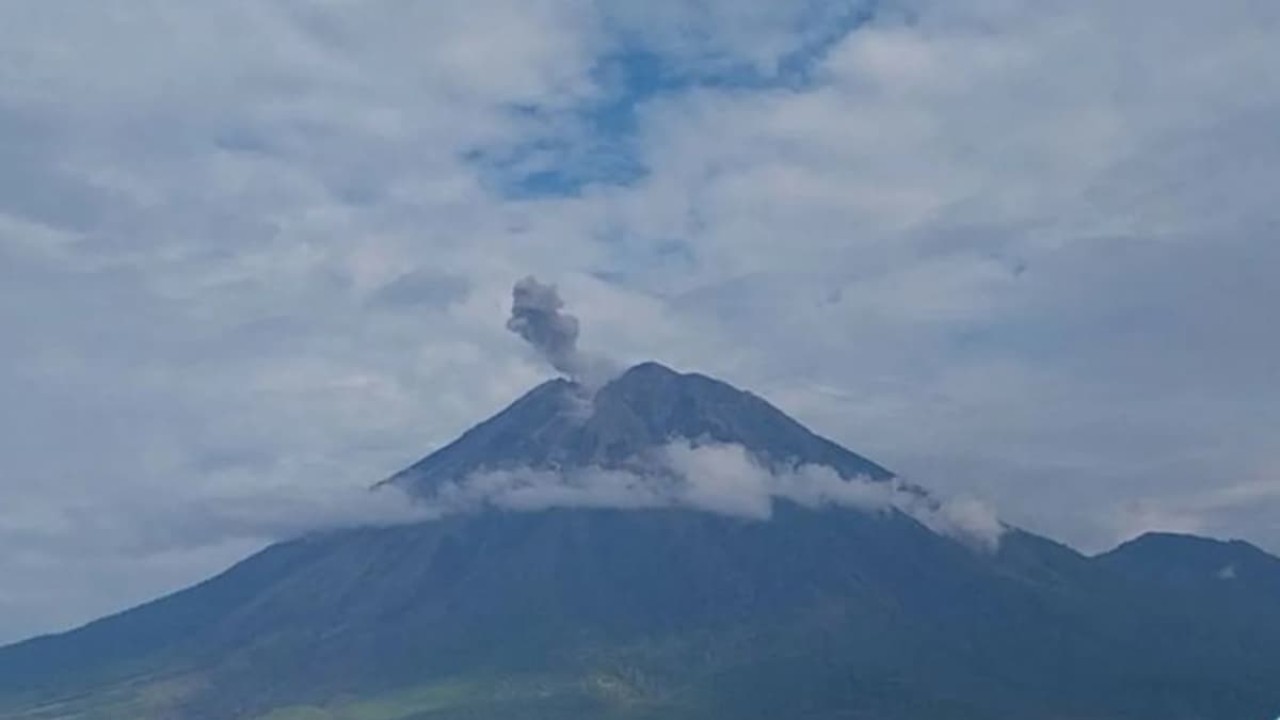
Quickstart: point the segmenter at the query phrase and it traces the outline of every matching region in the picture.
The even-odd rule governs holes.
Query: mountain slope
[[[1148,533],[1098,557],[1099,564],[1149,585],[1158,586],[1174,592],[1185,592],[1200,589],[1213,589],[1229,592],[1241,591],[1280,603],[1280,559],[1272,556],[1251,544],[1237,540],[1226,542],[1193,536],[1164,533]]]
[[[768,522],[673,508],[637,510],[589,509],[468,513],[416,525],[331,531],[275,545],[205,583],[69,633],[0,649],[0,718],[385,718],[872,718],[1038,718],[1132,720],[1264,717],[1280,708],[1280,618],[1268,581],[1241,583],[1230,593],[1186,591],[1171,571],[1184,566],[1238,563],[1238,579],[1267,576],[1276,560],[1256,550],[1196,540],[1143,540],[1096,559],[1015,529],[990,553],[937,534],[904,512],[804,507],[780,501]],[[766,463],[831,465],[852,482],[887,481],[888,471],[813,434],[762,400],[711,379],[645,364],[600,390],[588,415],[576,388],[562,381],[545,384],[453,443],[390,480],[418,493],[478,470],[505,467],[604,467],[620,464],[676,438],[741,444]]]
[[[480,470],[510,467],[557,469],[577,467],[615,467],[674,440],[740,444],[768,463],[782,465],[806,463],[831,467],[847,478],[864,477],[880,480],[891,478],[890,471],[813,433],[759,397],[703,375],[678,373],[652,361],[632,368],[588,398],[581,389],[565,380],[554,380],[538,386],[501,413],[471,429],[455,441],[386,481],[422,495],[444,483]]]

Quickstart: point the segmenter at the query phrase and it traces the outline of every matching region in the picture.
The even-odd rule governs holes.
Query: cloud
[[[777,468],[766,467],[741,445],[717,443],[701,444],[677,440],[624,467],[555,469],[515,468],[485,470],[443,485],[433,494],[419,501],[423,512],[436,517],[479,510],[536,511],[556,507],[635,509],[677,507],[767,522],[777,500],[788,501],[808,508],[839,507],[874,513],[897,511],[908,515],[935,532],[983,549],[995,549],[1006,528],[988,506],[973,500],[940,501],[897,479],[878,481],[867,478],[844,479],[832,468],[808,464]]]
[[[372,294],[373,302],[395,306],[400,305],[422,307],[429,309],[440,310],[465,300],[470,290],[470,283],[466,278],[427,270],[414,270],[399,276],[383,285]]]
[[[743,3],[730,0],[660,0],[643,4],[616,4],[603,9],[604,19],[608,27],[628,41],[651,50],[684,73],[725,80],[746,73],[756,81],[776,78],[789,70],[788,64],[798,64],[849,32],[860,20],[872,14],[876,4],[867,0],[836,0],[832,2],[809,0],[779,0],[767,3]]]
[[[1234,538],[1248,537],[1254,532],[1263,533],[1275,524],[1276,513],[1280,510],[1280,481],[1272,477],[1263,476],[1255,479],[1218,483],[1212,488],[1155,494],[1118,504],[1106,515],[1105,520],[1117,541],[1125,541],[1147,532],[1155,531],[1210,535]]]
[[[1280,547],[1271,500],[1200,511],[1174,501],[1251,479],[1274,456],[1280,341],[1269,330],[1276,294],[1280,89],[1276,35],[1280,5],[1252,0],[1023,3],[988,0],[880,2],[862,23],[844,23],[862,4],[835,2],[596,4],[573,0],[444,0],[413,7],[366,3],[154,3],[118,12],[99,2],[0,3],[0,394],[16,412],[0,413],[0,525],[26,529],[0,539],[0,571],[20,593],[0,611],[0,638],[62,627],[195,582],[266,541],[237,538],[245,522],[225,515],[170,551],[122,552],[142,526],[205,497],[322,496],[392,474],[503,406],[548,375],[502,328],[513,277],[554,277],[597,347],[626,360],[658,359],[710,373],[767,396],[808,425],[948,495],[998,498],[1003,519],[1096,550],[1113,542],[1124,507],[1153,505],[1189,526]],[[559,170],[578,157],[607,171],[533,195],[513,196],[480,163],[511,148],[531,148],[534,170]],[[65,519],[76,504],[94,507],[102,521],[91,531]],[[622,58],[643,59],[654,72],[612,73]]]

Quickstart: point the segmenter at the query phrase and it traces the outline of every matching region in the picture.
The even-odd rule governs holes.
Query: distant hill
[[[990,548],[939,532],[906,506],[850,507],[778,497],[770,520],[708,512],[674,503],[632,507],[472,508],[419,524],[321,533],[275,545],[202,584],[73,631],[0,649],[0,718],[337,720],[584,719],[856,718],[860,719],[1229,720],[1280,714],[1280,560],[1244,543],[1150,534],[1096,558],[1012,527]],[[760,398],[717,381],[650,363],[630,370],[591,396],[565,380],[544,384],[459,439],[386,481],[428,501],[475,475],[508,469],[557,474],[588,470],[627,472],[640,481],[675,482],[651,469],[652,456],[671,443],[739,446],[764,468],[826,467],[844,483],[897,484],[892,472],[809,431]],[[929,507],[924,489],[903,488]]]

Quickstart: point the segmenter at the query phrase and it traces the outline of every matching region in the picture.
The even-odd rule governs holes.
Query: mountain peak
[[[1139,576],[1149,582],[1155,581],[1179,588],[1221,584],[1225,580],[1232,580],[1234,585],[1247,585],[1275,599],[1280,599],[1280,560],[1251,544],[1240,540],[1220,540],[1196,536],[1163,532],[1148,532],[1098,557],[1100,565],[1132,577]]]
[[[862,476],[883,480],[893,476],[888,470],[812,432],[758,396],[698,373],[682,373],[654,361],[633,366],[591,395],[578,385],[560,378],[541,384],[501,412],[387,481],[417,494],[429,494],[445,482],[459,480],[476,471],[513,468],[558,469],[581,467],[618,467],[653,449],[679,440],[697,444],[737,444],[766,464],[790,466],[808,464],[829,466],[846,478]]]
[[[623,381],[625,379],[636,381],[650,380],[660,378],[673,378],[682,376],[683,374],[661,363],[654,361],[644,361],[629,368],[613,382]]]
[[[1233,554],[1265,554],[1261,550],[1246,542],[1239,540],[1223,540],[1194,535],[1162,531],[1151,531],[1142,534],[1122,544],[1104,555],[1123,555],[1132,554],[1157,555],[1167,553],[1175,553],[1184,557],[1188,555],[1215,558]]]

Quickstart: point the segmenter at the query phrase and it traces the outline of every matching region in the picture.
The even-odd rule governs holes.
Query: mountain
[[[1192,536],[1163,533],[1149,533],[1129,542],[1098,558],[1098,562],[1115,571],[1172,594],[1199,593],[1239,593],[1280,603],[1280,560],[1246,542],[1238,540],[1227,542]]]
[[[1280,561],[1249,545],[1166,535],[1147,536],[1093,558],[1031,533],[1009,528],[996,547],[980,547],[932,530],[911,513],[891,505],[873,510],[777,500],[768,521],[670,506],[633,509],[564,507],[528,512],[477,510],[410,525],[326,531],[273,546],[204,583],[76,630],[0,649],[0,718],[356,719],[619,718],[651,719],[792,718],[1131,720],[1269,717],[1280,711]],[[632,369],[591,395],[566,380],[546,383],[447,446],[385,481],[423,498],[476,473],[499,469],[635,468],[672,441],[740,446],[766,467],[826,466],[848,483],[896,483],[889,470],[812,433],[758,397],[709,378],[649,363]]]
[[[480,470],[507,467],[554,469],[593,467],[617,468],[676,439],[739,444],[770,465],[816,464],[832,468],[845,478],[864,477],[883,481],[893,476],[888,470],[813,433],[759,397],[703,375],[680,374],[655,362],[635,366],[588,398],[568,380],[554,380],[539,386],[502,412],[463,434],[459,439],[386,481],[419,494],[428,494],[444,481],[456,479]]]

